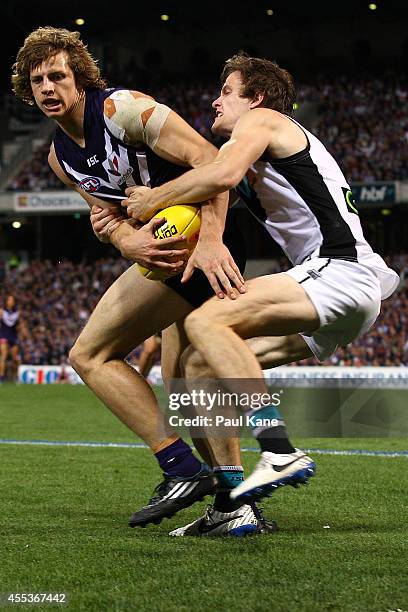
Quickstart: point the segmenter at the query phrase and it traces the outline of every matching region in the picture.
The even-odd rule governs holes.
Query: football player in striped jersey
[[[14,295],[8,295],[6,299],[4,308],[0,309],[0,382],[5,381],[7,359],[10,353],[12,363],[12,371],[11,380],[16,380],[19,362],[18,331],[20,315]]]
[[[180,237],[156,241],[153,232],[164,220],[152,220],[142,227],[126,219],[113,205],[125,198],[125,188],[136,185],[155,186],[214,159],[218,151],[168,107],[139,91],[120,88],[108,90],[96,63],[81,40],[79,33],[46,26],[31,33],[18,53],[13,69],[12,80],[15,94],[26,102],[36,105],[58,125],[48,158],[50,166],[63,183],[80,194],[93,209],[94,226],[100,238],[115,245],[125,257],[146,267],[167,270],[172,276],[164,282],[152,282],[142,276],[135,264],[121,275],[100,300],[70,353],[70,361],[83,380],[117,417],[146,442],[153,452],[163,472],[163,480],[146,506],[133,514],[129,522],[132,527],[156,523],[214,492],[215,480],[212,470],[193,455],[190,447],[167,425],[150,385],[124,361],[130,350],[163,329],[163,377],[167,379],[179,376],[179,357],[186,344],[183,328],[183,318],[212,295],[234,299],[245,290],[241,272],[245,259],[239,237],[229,231],[226,221],[228,198],[225,193],[201,204],[201,227],[199,241],[190,261],[196,271],[188,283],[181,283],[181,274],[188,251],[179,245]],[[200,451],[213,465],[226,466],[226,480],[231,466],[240,471],[239,446],[237,442],[208,444],[199,440]],[[224,490],[217,495],[221,510],[229,503]],[[99,233],[97,223],[102,220],[107,223]]]

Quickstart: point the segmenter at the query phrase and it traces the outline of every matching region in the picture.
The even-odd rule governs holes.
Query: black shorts
[[[214,292],[205,275],[201,270],[195,270],[190,280],[186,284],[181,284],[182,274],[170,278],[165,281],[165,284],[175,291],[193,306],[198,307],[210,298],[215,296]],[[242,274],[244,272],[246,263],[246,251],[244,238],[233,215],[232,211],[228,211],[226,225],[223,237],[223,241],[229,250]]]
[[[4,333],[0,338],[0,344],[4,344],[7,343],[10,348],[14,347],[14,346],[18,345],[18,340],[17,335]]]

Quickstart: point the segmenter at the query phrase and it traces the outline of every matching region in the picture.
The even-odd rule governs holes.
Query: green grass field
[[[0,592],[68,592],[70,610],[107,611],[111,610],[220,612],[249,610],[279,612],[328,611],[385,612],[389,610],[408,610],[408,457],[388,457],[315,455],[319,472],[308,487],[297,490],[288,487],[277,492],[264,506],[267,516],[279,522],[279,533],[243,539],[170,539],[167,532],[198,517],[207,504],[199,504],[158,525],[134,531],[127,527],[128,516],[146,501],[161,475],[147,449],[123,448],[9,445],[0,443],[1,462],[0,483]],[[65,386],[0,386],[0,439],[30,440],[124,442],[138,441],[85,388]],[[406,450],[407,439],[393,438],[374,439],[294,439],[298,447],[339,449]],[[256,461],[256,453],[243,453],[244,468],[251,469]],[[23,606],[27,609],[46,610],[51,606]],[[5,610],[21,607],[3,605]]]

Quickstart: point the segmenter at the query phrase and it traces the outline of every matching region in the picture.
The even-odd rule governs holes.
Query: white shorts
[[[311,334],[301,333],[303,338],[319,361],[323,361],[335,352],[338,346],[345,346],[364,333],[373,325],[379,314],[381,305],[381,291],[379,282],[373,271],[358,263],[339,259],[319,258],[313,258],[284,272],[297,281],[302,286],[315,307],[320,320],[319,328]]]

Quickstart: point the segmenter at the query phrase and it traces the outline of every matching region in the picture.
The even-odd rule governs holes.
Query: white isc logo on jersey
[[[87,163],[90,168],[92,166],[99,163],[99,158],[98,160],[97,155],[94,155],[87,159]]]

